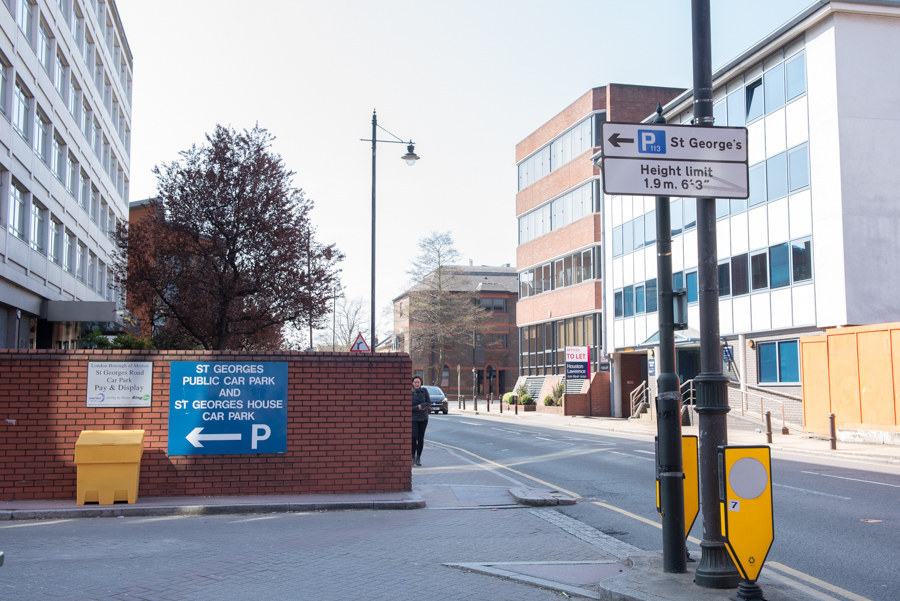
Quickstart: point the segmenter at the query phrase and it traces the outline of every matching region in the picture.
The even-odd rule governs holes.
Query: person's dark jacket
[[[428,417],[430,412],[430,397],[427,391],[423,386],[418,389],[412,388],[412,421],[428,421]],[[422,405],[424,409],[418,410],[417,405]]]

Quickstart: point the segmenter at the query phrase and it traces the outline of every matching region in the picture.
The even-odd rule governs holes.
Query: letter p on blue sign
[[[640,153],[657,154],[665,154],[666,150],[665,130],[639,129],[638,131],[639,145],[638,149]]]

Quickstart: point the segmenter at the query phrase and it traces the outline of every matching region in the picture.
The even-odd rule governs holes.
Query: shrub
[[[525,393],[525,394],[518,397],[520,404],[525,405],[536,405],[535,401],[529,394]]]
[[[516,405],[517,398],[514,392],[508,392],[503,394],[502,401],[512,405]]]
[[[550,397],[553,399],[553,403],[557,406],[561,406],[566,387],[564,378],[557,385],[553,387]]]
[[[545,406],[556,406],[557,403],[551,395],[547,395],[544,399],[543,403],[544,403]]]

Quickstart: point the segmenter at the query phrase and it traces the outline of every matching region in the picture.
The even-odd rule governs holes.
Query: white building
[[[132,57],[114,0],[3,0],[0,16],[0,206],[3,230],[0,234],[0,348],[72,348],[80,335],[84,323],[114,321],[116,296],[109,267],[115,246],[112,239],[118,221],[127,220],[132,82]]]
[[[759,396],[783,399],[788,421],[800,422],[800,403],[780,394],[800,395],[799,338],[829,327],[900,321],[900,167],[900,1],[820,1],[713,74],[715,125],[748,127],[750,199],[717,201],[720,332],[731,349],[727,372],[750,393],[748,403],[759,407]],[[613,395],[616,415],[628,415],[627,399],[635,381],[654,381],[652,352],[657,344],[655,198],[615,196],[604,198],[605,226],[604,289],[604,346],[613,356]],[[671,200],[674,286],[687,288],[689,329],[679,333],[676,358],[682,382],[699,372],[696,207],[694,200],[675,198]],[[666,105],[663,113],[671,124],[691,123],[693,97],[690,90]]]

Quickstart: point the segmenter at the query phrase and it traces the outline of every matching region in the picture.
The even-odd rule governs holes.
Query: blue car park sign
[[[250,454],[286,453],[287,425],[287,388],[288,364],[284,362],[173,362],[170,370],[168,455]]]

